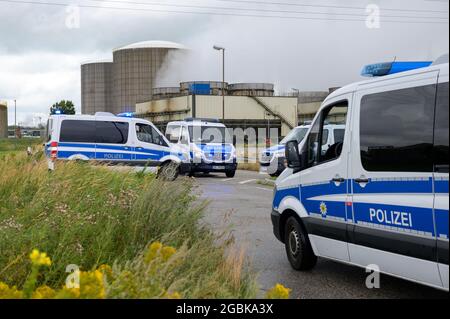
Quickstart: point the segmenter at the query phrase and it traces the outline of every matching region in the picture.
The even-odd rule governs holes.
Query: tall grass
[[[197,201],[192,191],[193,185],[189,179],[172,182],[164,182],[151,175],[114,171],[106,167],[74,162],[58,162],[55,171],[48,172],[44,156],[40,152],[31,157],[19,154],[9,155],[0,160],[0,281],[19,286],[25,282],[29,269],[28,254],[34,248],[47,252],[52,258],[53,264],[40,279],[41,283],[54,287],[61,287],[67,275],[65,269],[68,264],[76,264],[86,271],[103,264],[125,267],[138,257],[149,243],[156,241],[179,248],[184,247],[187,258],[165,280],[168,287],[176,282],[185,297],[233,297],[238,298],[253,297],[255,293],[254,278],[241,258],[225,257],[226,245],[217,244],[217,238],[209,229],[199,224],[206,204]],[[135,296],[123,290],[120,297]]]
[[[24,151],[26,150],[28,146],[34,146],[38,145],[42,143],[42,139],[36,138],[23,138],[19,139],[15,138],[9,138],[1,139],[0,137],[0,156],[7,153],[15,152],[20,151]]]

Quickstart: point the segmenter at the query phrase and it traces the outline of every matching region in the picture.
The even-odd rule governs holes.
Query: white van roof
[[[216,122],[211,122],[204,120],[196,120],[192,121],[174,121],[170,122],[167,124],[168,126],[173,125],[179,125],[196,126],[200,126],[219,127],[224,127],[226,126],[222,123]]]
[[[421,74],[426,73],[432,71],[440,71],[446,69],[448,74],[449,63],[441,63],[443,64],[438,64],[427,67],[399,73],[378,77],[372,78],[368,80],[357,82],[350,84],[338,89],[327,96],[323,103],[324,105],[330,100],[338,97],[342,95],[354,92],[360,87],[362,86],[394,79],[417,74]]]

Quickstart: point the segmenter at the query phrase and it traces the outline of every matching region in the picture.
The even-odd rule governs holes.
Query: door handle
[[[369,179],[368,178],[364,178],[360,177],[362,178],[356,178],[354,181],[359,184],[365,183],[369,183]]]
[[[332,182],[341,183],[345,182],[345,179],[341,177],[336,177],[331,180]]]

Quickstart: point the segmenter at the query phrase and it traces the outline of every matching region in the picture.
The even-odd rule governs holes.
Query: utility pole
[[[225,48],[214,45],[213,48],[214,49],[220,51],[222,51],[222,119],[224,123],[225,121],[225,78]]]

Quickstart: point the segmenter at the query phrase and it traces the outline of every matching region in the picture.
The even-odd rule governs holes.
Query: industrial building
[[[83,114],[94,114],[97,112],[105,111],[111,107],[113,102],[112,93],[112,76],[113,64],[112,60],[104,60],[102,61],[95,61],[83,63],[81,66],[81,105]]]
[[[165,41],[144,41],[124,46],[113,50],[113,59],[110,61],[106,60],[86,62],[81,65],[81,110],[83,114],[93,114],[99,111],[115,113],[128,112],[133,112],[137,103],[152,99],[154,84],[157,75],[171,51],[186,49],[181,44]]]
[[[8,136],[8,117],[7,102],[5,101],[0,101],[0,138],[7,138]]]
[[[227,127],[244,129],[248,128],[259,129],[278,129],[278,135],[285,136],[297,123],[297,96],[274,96],[274,85],[267,83],[243,83],[233,84],[211,81],[202,81],[198,82],[182,82],[179,88],[172,87],[168,88],[155,88],[153,99],[136,105],[136,115],[151,121],[163,129],[168,122],[183,119],[187,117],[212,118],[222,119],[224,114],[224,122]],[[225,96],[222,96],[222,85],[224,89]]]

